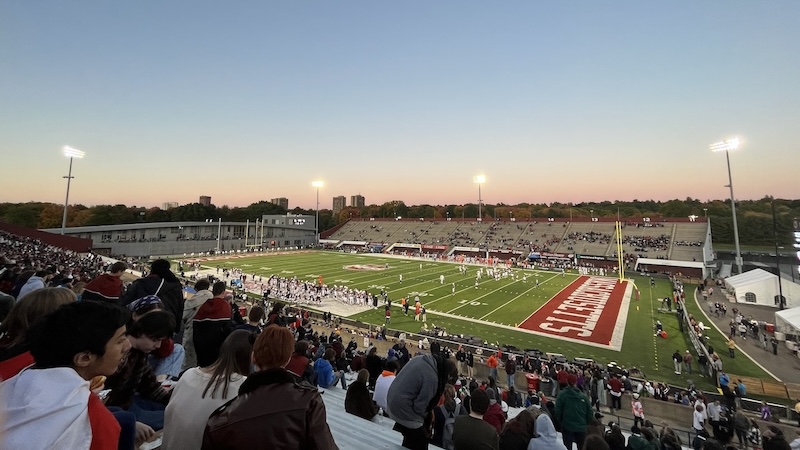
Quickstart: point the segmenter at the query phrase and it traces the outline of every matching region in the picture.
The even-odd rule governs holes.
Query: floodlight
[[[729,139],[719,142],[710,145],[711,151],[718,152],[723,151],[734,150],[738,148],[740,144],[739,138],[735,138]]]
[[[64,146],[63,149],[64,155],[71,158],[82,158],[85,156],[85,152],[79,150],[68,146]]]

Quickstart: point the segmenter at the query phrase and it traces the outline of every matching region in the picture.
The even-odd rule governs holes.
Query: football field
[[[427,310],[427,327],[443,327],[451,334],[467,334],[477,336],[490,343],[563,354],[570,358],[578,356],[643,369],[649,378],[683,384],[685,380],[673,374],[670,356],[677,349],[689,348],[674,315],[659,313],[660,299],[672,293],[668,280],[657,280],[652,287],[647,277],[632,277],[641,290],[640,300],[635,299],[632,283],[618,283],[614,278],[583,276],[535,270],[511,269],[508,275],[495,279],[487,276],[486,267],[476,287],[476,276],[479,266],[468,265],[466,274],[459,272],[459,264],[388,256],[316,251],[304,251],[284,254],[227,257],[200,261],[205,268],[238,268],[250,277],[257,275],[265,280],[272,275],[315,282],[321,278],[325,284],[345,286],[377,293],[384,289],[394,305],[390,329],[419,333],[422,324],[414,320],[413,306],[406,317],[398,305],[402,296],[412,301],[416,296]],[[348,317],[373,325],[384,325],[383,302],[376,309],[366,308]],[[654,336],[655,320],[660,320],[669,337],[663,340]],[[740,375],[764,375],[748,367],[741,367]]]

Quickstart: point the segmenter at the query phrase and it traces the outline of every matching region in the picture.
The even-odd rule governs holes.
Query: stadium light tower
[[[736,250],[735,261],[739,275],[742,273],[742,261],[740,249],[735,203],[730,164],[729,153],[730,150],[735,150],[739,148],[740,142],[738,138],[733,138],[709,145],[712,152],[725,152],[726,156],[729,184],[724,187],[729,187],[731,203],[734,232],[735,252]]]
[[[318,180],[312,182],[312,187],[316,187],[316,216],[315,225],[316,245],[319,246],[319,192],[320,188],[324,186],[324,182]]]
[[[85,152],[78,150],[68,146],[64,146],[63,151],[64,155],[68,157],[70,161],[68,175],[63,177],[67,179],[66,195],[63,214],[62,221],[61,234],[64,235],[66,226],[70,186],[72,177],[74,178],[71,174],[73,162],[73,158],[82,158],[85,156]]]
[[[479,211],[478,216],[478,220],[482,222],[482,206],[481,189],[481,185],[486,182],[486,177],[483,175],[478,175],[473,177],[473,182],[478,185],[478,205]]]

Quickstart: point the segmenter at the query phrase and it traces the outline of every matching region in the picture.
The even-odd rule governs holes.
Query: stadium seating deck
[[[571,253],[591,255],[607,255],[611,244],[614,238],[614,224],[601,222],[582,222],[578,223],[572,222],[567,228],[556,251],[560,253]]]
[[[669,259],[702,261],[702,246],[705,241],[707,228],[707,223],[688,223],[677,227],[673,238],[669,255]]]
[[[508,250],[521,252],[538,251],[592,255],[612,257],[616,254],[615,235],[615,226],[613,222],[605,222],[489,221],[424,221],[403,219],[398,221],[388,220],[355,220],[347,223],[329,237],[334,240],[433,245],[446,245],[451,249],[455,246],[477,248],[481,250]],[[702,261],[702,245],[705,240],[706,222],[655,222],[644,227],[642,222],[627,222],[623,229],[623,248],[626,255],[690,261]]]

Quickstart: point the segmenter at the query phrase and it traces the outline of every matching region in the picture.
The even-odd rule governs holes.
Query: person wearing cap
[[[578,448],[582,448],[585,439],[587,427],[594,419],[594,412],[591,405],[590,399],[582,392],[576,388],[577,378],[574,374],[569,374],[567,379],[568,383],[566,387],[560,391],[556,400],[555,408],[556,412],[556,422],[560,424],[561,428],[563,443],[567,448],[571,449],[573,443],[576,443]]]
[[[604,439],[608,445],[610,450],[625,450],[626,441],[624,436],[618,423],[611,421],[608,424],[608,430],[604,434]]]
[[[683,361],[684,367],[689,374],[692,374],[692,368],[693,356],[692,356],[690,351],[686,350],[683,357]]]
[[[634,417],[634,425],[644,426],[644,413],[643,406],[640,400],[640,394],[636,393],[632,393],[631,407],[632,413]]]
[[[499,435],[505,422],[505,416],[502,410],[502,405],[498,402],[496,389],[490,388],[486,388],[486,392],[489,399],[489,407],[483,415],[483,420],[493,426]]]
[[[294,350],[294,338],[288,328],[274,326],[265,328],[258,336],[253,348],[252,361],[258,371],[250,374],[239,390],[239,396],[216,410],[207,420],[201,449],[271,449],[275,448],[290,449],[338,449],[326,421],[326,410],[320,393],[312,385],[298,384],[292,374],[285,370]]]

